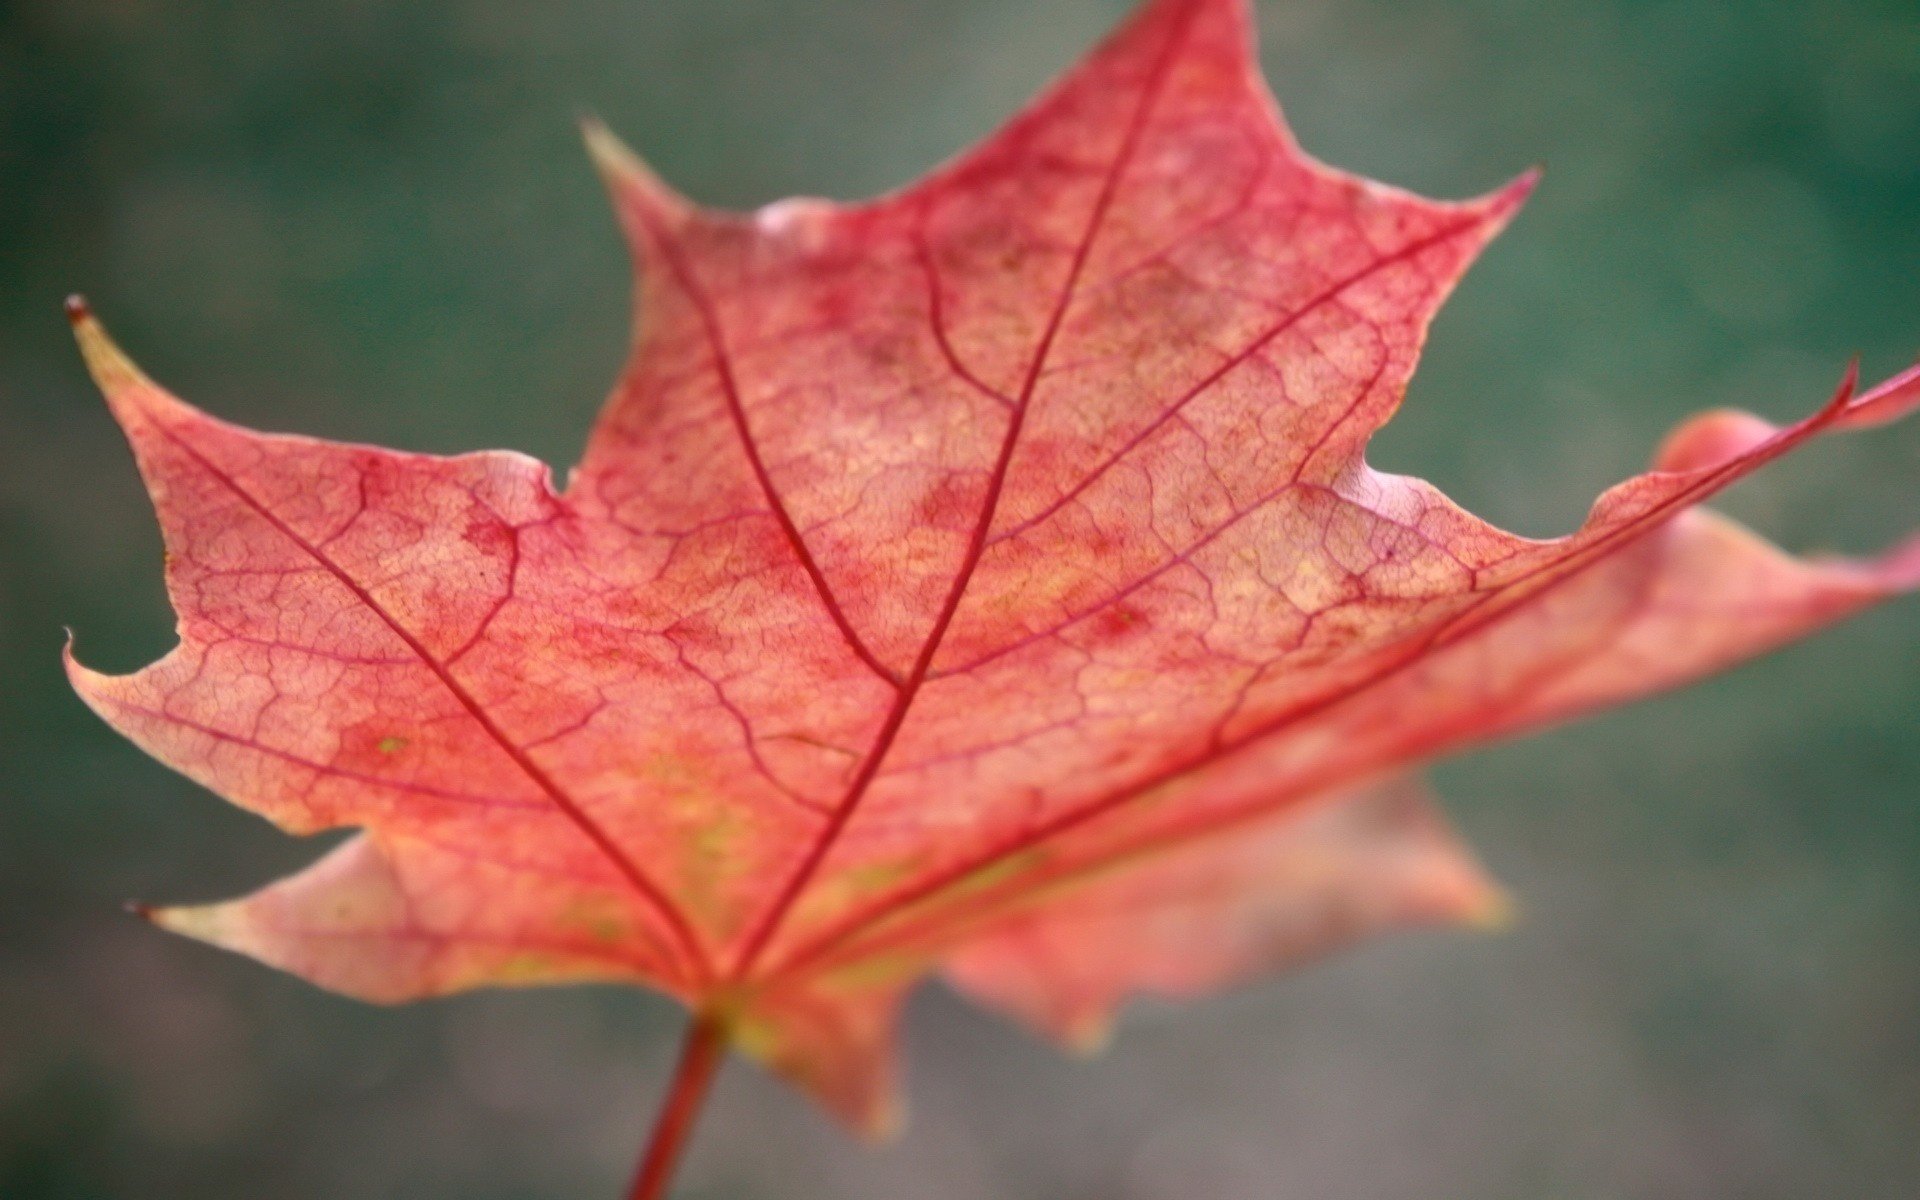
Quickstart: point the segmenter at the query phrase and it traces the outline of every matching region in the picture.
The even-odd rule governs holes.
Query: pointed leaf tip
[[[1115,1024],[1111,1010],[1085,1014],[1062,1030],[1061,1044],[1067,1052],[1078,1058],[1091,1060],[1100,1056],[1110,1047],[1113,1039]]]
[[[66,632],[66,641],[62,648],[62,666],[70,684],[85,703],[99,711],[96,702],[108,677],[80,662],[75,652],[77,638],[70,627]]]
[[[592,160],[625,220],[629,203],[638,205],[656,218],[690,213],[695,206],[670,186],[633,150],[596,116],[587,113],[579,118],[581,134]]]
[[[1477,203],[1495,233],[1503,229],[1515,218],[1531,197],[1543,178],[1543,168],[1537,165],[1520,173],[1498,188],[1482,197]]]
[[[1865,392],[1850,398],[1843,424],[1849,428],[1865,428],[1883,425],[1901,418],[1920,406],[1920,363],[1916,363]]]
[[[1526,202],[1544,179],[1545,168],[1543,164],[1534,164],[1519,174],[1500,190],[1508,199],[1515,210]]]
[[[886,1094],[872,1103],[859,1117],[855,1127],[859,1137],[871,1145],[880,1145],[897,1140],[904,1130],[906,1122],[905,1106],[896,1093],[890,1089]]]
[[[599,117],[590,113],[581,113],[577,120],[582,138],[594,163],[604,174],[613,175],[623,173],[638,162],[637,157]]]
[[[1852,402],[1857,392],[1860,369],[1860,357],[1856,353],[1849,360],[1830,403],[1835,410],[1847,408]]]
[[[153,388],[153,383],[113,340],[83,298],[77,296],[68,298],[66,309],[77,341],[90,374],[111,404],[116,403],[125,392],[133,388]]]
[[[1511,894],[1496,885],[1488,885],[1487,890],[1475,900],[1464,916],[1464,922],[1469,928],[1486,933],[1503,933],[1511,930],[1519,922],[1519,909]]]

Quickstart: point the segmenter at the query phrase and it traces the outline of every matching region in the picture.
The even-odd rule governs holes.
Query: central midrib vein
[[[1352,699],[1423,660],[1427,652],[1457,644],[1523,611],[1541,596],[1559,588],[1658,527],[1670,515],[1718,490],[1731,480],[1778,457],[1799,440],[1831,424],[1843,410],[1851,383],[1823,411],[1774,435],[1764,447],[1708,471],[1702,478],[1563,559],[1526,573],[1483,596],[1480,601],[1399,648],[1387,665],[1333,694],[1316,697],[1212,749],[1128,787],[1101,801],[1065,813],[1047,823],[894,897],[886,908],[856,914],[800,947],[777,965],[777,974],[786,975],[820,962],[868,929],[884,922],[888,914],[920,906],[946,889],[1013,855],[1033,848],[1135,800],[1172,781],[1222,761],[1295,724]],[[1546,583],[1528,592],[1522,588],[1543,573],[1551,576]]]
[[[1031,401],[1073,299],[1091,250],[1154,105],[1197,11],[1190,6],[1172,31],[1142,88],[1140,97],[1090,210],[1085,230],[1023,378],[963,559],[909,672],[905,676],[865,758],[834,811],[743,946],[730,975],[736,983],[749,978],[759,958],[816,875],[859,808],[901,730],[982,557]],[[743,423],[740,436],[752,446]]]

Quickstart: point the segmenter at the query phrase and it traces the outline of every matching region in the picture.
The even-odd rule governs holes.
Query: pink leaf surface
[[[293,833],[353,825],[363,832],[304,872],[231,904],[155,910],[154,920],[356,996],[391,1002],[483,985],[620,979],[672,994],[857,1125],[885,1126],[898,1002],[929,972],[1068,1040],[1092,1039],[1130,992],[1192,995],[1392,926],[1488,918],[1499,896],[1404,773],[1434,756],[1686,683],[1920,583],[1920,540],[1872,562],[1794,560],[1695,504],[1822,432],[1892,420],[1920,404],[1920,370],[1857,395],[1851,379],[1809,418],[1783,428],[1733,412],[1699,416],[1671,436],[1652,470],[1604,493],[1575,534],[1539,542],[1491,528],[1421,481],[1372,471],[1363,450],[1401,400],[1430,320],[1471,260],[1520,207],[1530,176],[1475,201],[1439,203],[1322,167],[1297,149],[1260,81],[1237,0],[1158,0],[986,143],[908,189],[862,205],[793,200],[747,215],[707,211],[673,194],[601,129],[588,133],[637,259],[642,288],[632,357],[563,492],[537,462],[505,451],[444,458],[241,430],[190,409],[144,377],[79,310],[80,341],[147,479],[165,534],[180,645],[145,671],[109,678],[72,663],[74,686],[105,719],[160,760]]]

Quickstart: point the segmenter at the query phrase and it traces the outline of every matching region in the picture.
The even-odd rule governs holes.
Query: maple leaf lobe
[[[1819,432],[1886,422],[1920,404],[1919,369],[1781,428],[1746,414],[1704,414],[1671,435],[1651,472],[1611,489],[1567,538],[1524,540],[1477,520],[1425,483],[1368,468],[1366,440],[1397,409],[1433,313],[1533,185],[1529,175],[1477,201],[1438,203],[1326,168],[1298,150],[1258,76],[1245,11],[1233,0],[1152,3],[998,134],[916,185],[862,205],[788,201],[753,214],[712,213],[677,196],[597,124],[586,133],[641,269],[633,352],[563,493],[534,460],[500,451],[443,458],[240,430],[182,405],[120,355],[82,305],[72,312],[85,355],[134,449],[162,522],[181,643],[154,666],[119,678],[68,665],[87,703],[156,757],[288,830],[362,829],[308,870],[231,904],[153,910],[153,920],[369,1000],[400,1000],[481,985],[608,979],[646,984],[727,1020],[733,1041],[868,1129],[891,1121],[893,1029],[902,996],[929,971],[1065,1041],[1090,1044],[1128,993],[1193,995],[1395,925],[1493,920],[1502,897],[1406,774],[1435,755],[1687,682],[1920,582],[1920,540],[1871,563],[1797,562],[1695,504]]]

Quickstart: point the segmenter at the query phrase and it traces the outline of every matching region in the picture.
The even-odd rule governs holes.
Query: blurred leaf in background
[[[153,374],[210,411],[253,425],[443,452],[506,445],[567,465],[625,348],[627,264],[572,123],[593,110],[700,200],[745,207],[796,192],[852,198],[899,184],[984,132],[1122,15],[1124,0],[336,0],[245,6],[197,0],[16,0],[0,6],[0,961],[0,1197],[604,1198],[628,1169],[678,1022],[664,1001],[614,990],[482,995],[390,1011],[362,1007],[127,921],[119,902],[230,896],[316,856],[121,744],[70,696],[57,668],[62,624],[103,668],[141,665],[170,642],[155,532],[131,464],[68,343],[58,300],[83,289]],[[1907,1198],[1920,1178],[1920,676],[1920,618],[1909,603],[1681,696],[1442,769],[1453,810],[1526,907],[1513,934],[1408,938],[1175,1015],[1139,1009],[1105,1060],[1074,1065],[931,992],[911,1021],[915,1123],[897,1147],[869,1156],[750,1070],[731,1071],[688,1170],[686,1194],[730,1197],[1627,1196]],[[1796,416],[1824,396],[1853,352],[1877,378],[1920,347],[1920,11],[1909,1],[1299,1],[1260,4],[1268,73],[1301,139],[1318,157],[1437,196],[1472,195],[1541,160],[1547,183],[1444,314],[1406,408],[1372,454],[1381,467],[1427,474],[1481,513],[1528,533],[1561,532],[1683,412],[1722,403]],[[1736,493],[1727,507],[1791,547],[1868,549],[1910,525],[1920,491],[1920,428],[1824,443]]]

